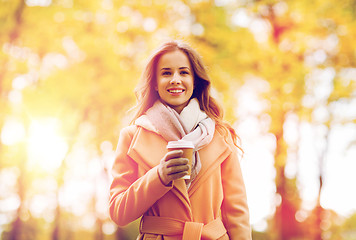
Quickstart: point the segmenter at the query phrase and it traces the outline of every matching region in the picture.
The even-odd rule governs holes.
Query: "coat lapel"
[[[143,168],[146,171],[158,165],[160,161],[167,151],[166,148],[167,143],[160,135],[156,134],[152,134],[152,132],[149,132],[141,127],[138,128],[132,140],[131,145],[129,149],[128,154],[133,160],[137,162],[139,166]]]
[[[213,139],[209,144],[199,151],[200,159],[202,166],[201,170],[197,176],[193,181],[188,191],[189,197],[194,193],[205,180],[205,179],[209,177],[212,172],[226,159],[231,152],[231,150],[227,143],[224,141],[223,137],[216,132]]]

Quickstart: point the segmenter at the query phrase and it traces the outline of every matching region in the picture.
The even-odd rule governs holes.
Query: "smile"
[[[168,89],[167,91],[170,93],[181,93],[185,91],[184,89]]]

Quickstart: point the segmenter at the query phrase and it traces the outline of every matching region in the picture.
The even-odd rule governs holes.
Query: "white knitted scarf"
[[[193,98],[180,114],[170,107],[164,104],[160,100],[156,101],[152,107],[146,111],[146,114],[142,116],[135,121],[135,124],[143,126],[147,124],[147,120],[164,139],[168,141],[185,140],[193,142],[194,146],[194,150],[192,167],[191,180],[186,181],[188,188],[191,182],[195,179],[201,169],[201,163],[198,151],[210,143],[213,137],[215,129],[215,122],[207,116],[207,114],[200,109],[198,99]]]

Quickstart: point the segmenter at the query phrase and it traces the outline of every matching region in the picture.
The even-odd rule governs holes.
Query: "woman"
[[[232,127],[223,121],[221,109],[210,95],[210,81],[199,55],[186,44],[173,41],[164,44],[152,55],[142,76],[141,87],[135,92],[138,100],[137,112],[131,125],[123,129],[120,134],[113,171],[113,180],[110,191],[110,216],[119,226],[123,226],[142,216],[139,239],[185,239],[189,240],[202,239],[251,239],[251,232],[249,224],[249,215],[245,190],[238,158],[238,148],[236,144],[236,134]],[[188,173],[188,160],[182,157],[182,150],[166,151],[167,142],[181,139],[194,142],[194,154],[190,180],[180,179]]]

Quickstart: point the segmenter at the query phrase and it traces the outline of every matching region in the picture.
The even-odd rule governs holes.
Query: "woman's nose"
[[[175,73],[175,75],[174,73],[170,82],[172,84],[180,84],[181,83],[181,79],[179,75],[180,74]]]

